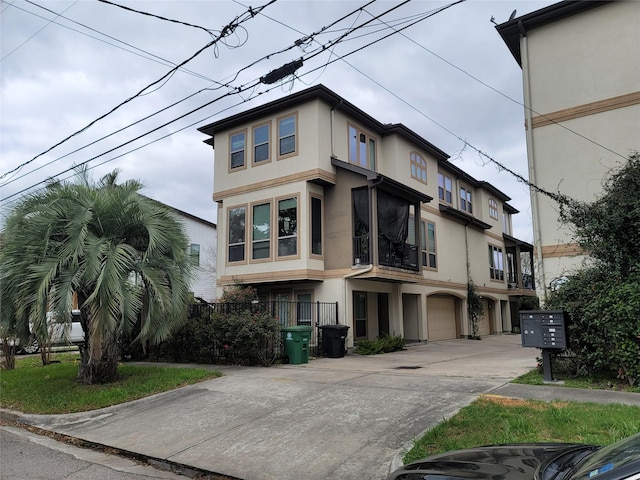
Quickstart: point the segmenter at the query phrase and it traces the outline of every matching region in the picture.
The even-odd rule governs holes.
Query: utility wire
[[[625,156],[609,148],[582,134],[571,129],[562,123],[557,122],[551,118],[536,111],[495,88],[458,66],[419,43],[402,33],[400,33],[403,37],[422,49],[426,51],[447,64],[479,83],[509,100],[523,107],[533,113],[556,125],[561,127],[570,132],[613,154],[626,160]],[[382,20],[379,21],[389,28],[395,28]]]
[[[129,50],[118,45],[109,42],[103,39],[86,33],[53,20],[50,22],[59,26],[125,51],[166,66],[176,66],[175,62],[166,59],[107,34],[49,9],[30,0],[23,0],[34,6],[44,10],[60,18],[110,39],[133,49],[141,53]],[[215,81],[210,78],[185,68],[179,68],[180,71],[205,80],[215,83]],[[15,5],[13,7],[34,16],[47,20],[48,18]]]
[[[338,23],[352,15],[359,12],[364,8],[375,2],[377,0],[372,0],[362,6],[356,9],[314,32],[296,41],[291,45],[278,51],[266,55],[244,67],[236,72],[232,79],[224,83],[212,81],[220,86],[214,89],[209,87],[200,90],[164,108],[137,121],[100,138],[90,143],[76,149],[64,155],[54,159],[20,176],[14,178],[0,185],[1,188],[10,184],[57,161],[67,157],[133,126],[169,109],[190,98],[206,90],[216,90],[223,87],[234,88],[231,83],[236,80],[241,72],[248,69],[261,61],[268,59],[274,56],[300,46],[300,45],[311,41],[317,36]]]
[[[224,27],[218,36],[197,51],[190,57],[185,60],[158,79],[145,87],[135,94],[119,104],[108,112],[102,115],[82,128],[26,162],[3,174],[0,179],[16,171],[59,146],[79,134],[83,132],[99,121],[103,119],[134,99],[138,97],[151,87],[161,82],[167,77],[202,53],[204,51],[214,45],[221,39],[234,32],[237,27],[251,18],[270,5],[278,0],[271,0],[266,4],[256,9],[250,7],[248,11],[243,14],[238,16],[231,22]]]
[[[183,25],[194,28],[203,30],[213,36],[214,34],[214,30],[210,29],[200,26],[177,20],[172,19],[154,14],[138,10],[125,6],[112,2],[108,0],[97,0],[103,3],[115,6],[122,9],[132,12],[156,18],[161,20]]]
[[[236,87],[234,91],[228,92],[182,115],[151,130],[107,151],[93,157],[81,163],[54,175],[54,177],[68,172],[74,168],[84,165],[92,161],[140,139],[185,117],[194,113],[228,96],[241,93],[245,91],[253,89],[261,84],[261,80],[256,80],[240,87]],[[0,201],[5,201],[27,191],[43,182],[42,181],[4,198]],[[367,45],[367,47],[384,39],[391,35],[388,35]],[[349,55],[363,49],[365,47],[362,47],[348,54]],[[361,25],[352,29],[351,32],[355,31],[363,26]],[[325,68],[325,66],[321,66],[307,73],[308,74],[313,72],[319,68]],[[412,25],[428,17],[428,16],[412,23]],[[395,9],[396,7],[387,10],[385,14]],[[336,45],[337,41],[333,41],[329,44]],[[341,35],[340,39],[345,38],[345,35]],[[359,11],[361,9],[358,9],[353,12]],[[443,9],[439,9],[437,13]],[[392,35],[397,32],[392,32]],[[270,92],[270,89],[265,90]],[[253,96],[248,99],[254,98]],[[466,0],[460,0],[461,2]],[[316,57],[316,54],[312,55]]]
[[[58,14],[52,19],[51,19],[43,26],[24,41],[4,56],[0,60],[0,62],[4,60],[27,43],[52,23],[54,23],[54,20],[59,17],[65,12],[74,6],[80,0],[76,0],[59,14]]]

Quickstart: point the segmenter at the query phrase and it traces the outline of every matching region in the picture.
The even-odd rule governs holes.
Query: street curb
[[[244,480],[244,479],[206,470],[161,458],[153,457],[98,443],[40,428],[21,421],[23,413],[0,408],[0,425],[17,427],[38,435],[45,436],[62,443],[103,453],[124,458],[148,465],[154,468],[198,480]]]

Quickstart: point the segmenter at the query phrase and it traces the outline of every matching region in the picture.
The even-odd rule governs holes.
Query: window
[[[297,255],[297,202],[297,198],[278,200],[278,257]]]
[[[494,219],[498,221],[498,206],[497,202],[493,199],[489,199],[489,216]]]
[[[311,241],[311,254],[320,256],[323,254],[322,241],[322,199],[318,197],[312,196],[310,201],[311,205],[311,233],[310,237]]]
[[[511,235],[511,214],[505,213],[503,213],[503,233],[505,233],[509,235]]]
[[[312,293],[296,293],[296,307],[297,311],[296,313],[297,325],[312,326],[313,308],[312,310]]]
[[[245,234],[246,220],[246,206],[230,208],[228,212],[228,262],[239,262],[245,260],[245,246],[246,238]]]
[[[285,156],[290,154],[294,154],[297,150],[296,140],[297,134],[297,129],[296,125],[297,115],[295,114],[278,119],[278,153],[279,157]]]
[[[256,260],[267,259],[271,257],[270,239],[271,239],[271,203],[263,203],[265,204],[253,205],[252,210],[252,260]]]
[[[246,132],[238,132],[230,135],[230,168],[235,169],[240,168],[245,166],[245,154]]]
[[[416,179],[423,183],[427,184],[427,166],[426,161],[419,153],[415,152],[410,152],[410,159],[411,177]]]
[[[452,180],[451,178],[439,173],[438,176],[438,195],[440,200],[447,203],[452,204]]]
[[[187,249],[187,253],[189,257],[192,264],[196,266],[200,266],[200,245],[198,244],[190,244],[188,248]]]
[[[473,213],[472,204],[472,194],[470,190],[465,187],[460,187],[460,209],[467,212],[471,215]]]
[[[504,281],[504,269],[503,252],[501,248],[493,245],[489,245],[489,254],[490,276],[492,280]]]
[[[348,128],[349,142],[349,161],[360,166],[374,171],[376,167],[376,140],[355,127],[350,125]]]
[[[270,161],[270,124],[265,124],[253,128],[253,163],[255,164]]]
[[[435,224],[423,221],[421,224],[421,241],[422,265],[431,268],[436,269],[437,267],[436,246],[435,231]]]

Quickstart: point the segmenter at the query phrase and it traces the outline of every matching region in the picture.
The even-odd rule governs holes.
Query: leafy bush
[[[598,372],[611,371],[617,372],[619,377],[633,386],[640,376],[640,273],[636,272],[625,279],[613,278],[601,269],[594,267],[582,271],[573,276],[556,292],[552,294],[547,304],[548,308],[562,308],[568,315],[568,334],[571,352],[575,355],[576,374],[590,375]]]
[[[228,314],[214,313],[211,324],[215,346],[221,354],[230,362],[236,364],[270,366],[280,354],[280,323],[267,312],[259,310],[254,311],[245,310]]]
[[[356,342],[356,346],[355,353],[363,355],[369,355],[385,353],[403,350],[405,349],[405,340],[400,336],[394,336],[384,335],[373,341],[367,340],[363,340]]]

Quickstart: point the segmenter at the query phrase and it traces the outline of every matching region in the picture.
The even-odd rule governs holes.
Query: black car
[[[640,433],[605,447],[589,445],[560,443],[541,443],[486,446],[444,453],[425,458],[406,465],[391,474],[387,480],[591,480],[640,480]]]

